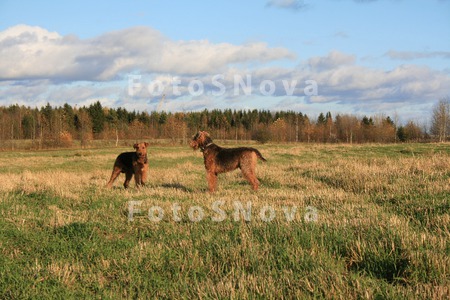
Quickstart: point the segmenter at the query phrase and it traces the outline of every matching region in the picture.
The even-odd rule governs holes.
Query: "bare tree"
[[[436,136],[439,140],[439,142],[445,142],[450,131],[450,101],[448,97],[439,100],[439,102],[434,106],[433,110],[431,130],[431,133]]]
[[[355,139],[356,134],[359,129],[360,123],[358,120],[356,116],[350,115],[344,114],[346,115],[338,115],[336,118],[337,138],[341,141],[346,142],[352,144]]]

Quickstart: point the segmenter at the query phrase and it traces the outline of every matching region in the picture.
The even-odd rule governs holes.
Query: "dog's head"
[[[139,159],[140,158],[146,157],[147,153],[147,148],[149,144],[150,143],[144,142],[140,143],[137,143],[133,146]]]
[[[212,140],[209,135],[206,131],[200,131],[195,135],[194,135],[192,140],[191,140],[189,144],[192,149],[196,150],[200,148],[202,151],[207,145],[212,143]]]

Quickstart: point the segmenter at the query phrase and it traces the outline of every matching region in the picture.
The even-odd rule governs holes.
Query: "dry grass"
[[[146,188],[123,190],[121,176],[112,191],[105,188],[116,154],[125,149],[31,152],[15,153],[0,153],[0,245],[1,251],[0,298],[31,298],[39,296],[129,298],[255,298],[393,298],[446,299],[449,294],[450,157],[448,145],[366,145],[362,146],[324,145],[273,145],[259,147],[269,163],[258,163],[257,174],[262,184],[258,193],[253,192],[238,171],[219,176],[219,190],[214,196],[207,193],[202,155],[187,148],[151,148],[149,182]],[[234,220],[236,202],[245,206],[251,202],[251,221]],[[142,201],[140,208],[144,213],[134,215],[134,222],[128,222],[128,201]],[[165,213],[161,222],[151,222],[147,215],[151,206],[159,206]],[[188,213],[192,206],[199,206],[205,214],[200,222],[191,222]],[[222,222],[215,222],[210,219],[218,214],[212,206],[220,200],[226,219]],[[265,222],[260,215],[269,205],[276,214],[272,222]],[[305,222],[307,207],[317,208],[317,222]],[[174,219],[172,209],[176,203],[180,208],[181,221]],[[286,220],[284,209],[295,212],[293,221]]]

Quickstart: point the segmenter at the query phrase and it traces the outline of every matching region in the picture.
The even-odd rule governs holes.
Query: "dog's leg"
[[[247,158],[245,162],[241,163],[241,170],[244,177],[251,185],[254,191],[258,190],[259,182],[257,178],[256,177],[255,171],[256,165],[256,156],[253,152],[251,156]]]
[[[125,174],[126,176],[126,178],[124,184],[125,189],[127,189],[129,186],[129,184],[133,176],[133,172],[129,172],[129,171]]]
[[[207,177],[209,192],[212,193],[216,191],[217,183],[217,174],[216,174],[212,172],[207,172]]]
[[[242,169],[242,173],[244,177],[251,185],[254,191],[258,190],[259,182],[255,175],[255,174],[256,173],[249,169]]]
[[[135,183],[137,188],[139,188],[142,184],[143,186],[142,175],[142,174],[140,170],[136,171],[138,172],[135,172],[134,177],[135,175]]]
[[[145,186],[145,182],[147,181],[148,173],[148,164],[147,165],[146,163],[141,171],[141,185]]]
[[[109,181],[107,185],[108,188],[111,188],[116,178],[120,175],[121,171],[121,169],[117,167],[114,167]]]

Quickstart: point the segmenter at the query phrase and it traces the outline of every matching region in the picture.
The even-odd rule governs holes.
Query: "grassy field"
[[[261,184],[259,192],[253,192],[237,171],[219,176],[219,191],[213,195],[207,193],[202,155],[186,147],[153,147],[149,149],[150,173],[148,185],[142,189],[122,189],[123,174],[112,190],[105,189],[116,155],[132,148],[0,153],[0,299],[48,298],[69,299],[89,298],[108,299],[192,299],[318,298],[339,299],[448,299],[450,291],[450,144],[361,145],[300,145],[258,145],[268,163],[258,162],[257,171]],[[142,201],[134,206],[134,213],[130,222],[130,201]]]

